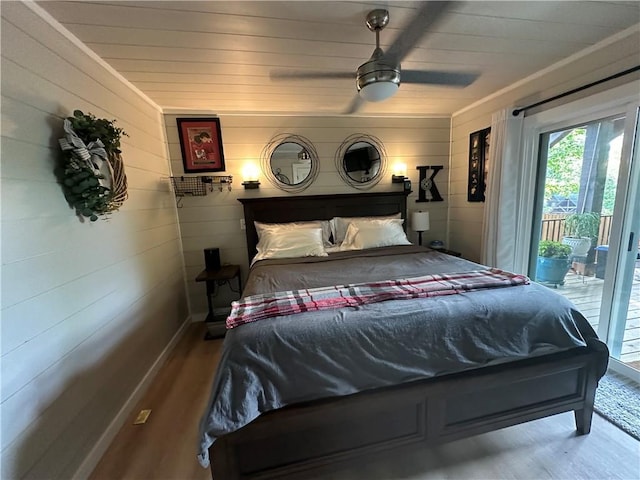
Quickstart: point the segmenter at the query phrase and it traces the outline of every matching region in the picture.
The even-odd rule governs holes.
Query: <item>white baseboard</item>
[[[73,480],[83,480],[88,478],[93,471],[111,443],[128,418],[131,413],[146,391],[157,374],[168,358],[171,352],[185,332],[191,321],[190,315],[188,316],[139,383],[88,454],[73,476]]]

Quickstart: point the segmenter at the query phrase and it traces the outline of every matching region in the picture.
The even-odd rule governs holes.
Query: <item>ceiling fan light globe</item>
[[[399,67],[395,68],[384,64],[375,60],[371,60],[360,66],[357,73],[357,88],[361,98],[367,101],[377,102],[388,99],[396,93],[400,84],[400,72]]]
[[[391,81],[380,81],[373,83],[369,83],[360,89],[359,94],[365,101],[376,102],[385,100],[393,96],[397,92],[399,85]]]

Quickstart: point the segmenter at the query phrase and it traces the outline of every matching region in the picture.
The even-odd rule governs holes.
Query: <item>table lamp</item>
[[[422,245],[422,234],[424,231],[428,231],[430,227],[429,222],[429,212],[423,211],[413,211],[411,219],[412,229],[418,233],[419,245]]]

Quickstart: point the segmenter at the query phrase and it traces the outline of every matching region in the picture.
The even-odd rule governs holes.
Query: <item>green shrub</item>
[[[569,245],[565,245],[559,242],[547,240],[539,242],[538,252],[538,256],[548,258],[568,259],[571,254],[572,249]]]

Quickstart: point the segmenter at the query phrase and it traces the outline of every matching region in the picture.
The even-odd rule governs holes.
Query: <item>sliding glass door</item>
[[[611,353],[611,357],[621,362],[625,366],[640,371],[640,204],[640,130],[638,126],[639,111],[636,107],[635,112],[629,112],[632,121],[627,122],[628,128],[631,132],[629,141],[625,142],[625,154],[630,157],[630,162],[621,165],[620,175],[622,184],[626,186],[624,197],[617,202],[614,214],[623,220],[613,224],[611,236],[616,242],[611,242],[610,249],[612,260],[606,272],[612,282],[605,287],[605,298],[610,301],[603,307],[603,318],[608,321],[602,321],[598,330],[599,337],[607,340]]]
[[[606,340],[612,355],[622,369],[640,369],[640,267],[638,233],[640,229],[640,170],[638,154],[640,140],[637,128],[638,112],[637,103],[625,108],[611,110],[604,115],[585,119],[569,118],[539,134],[537,181],[529,267],[529,274],[538,281],[554,289],[574,302],[597,331],[601,339]]]

